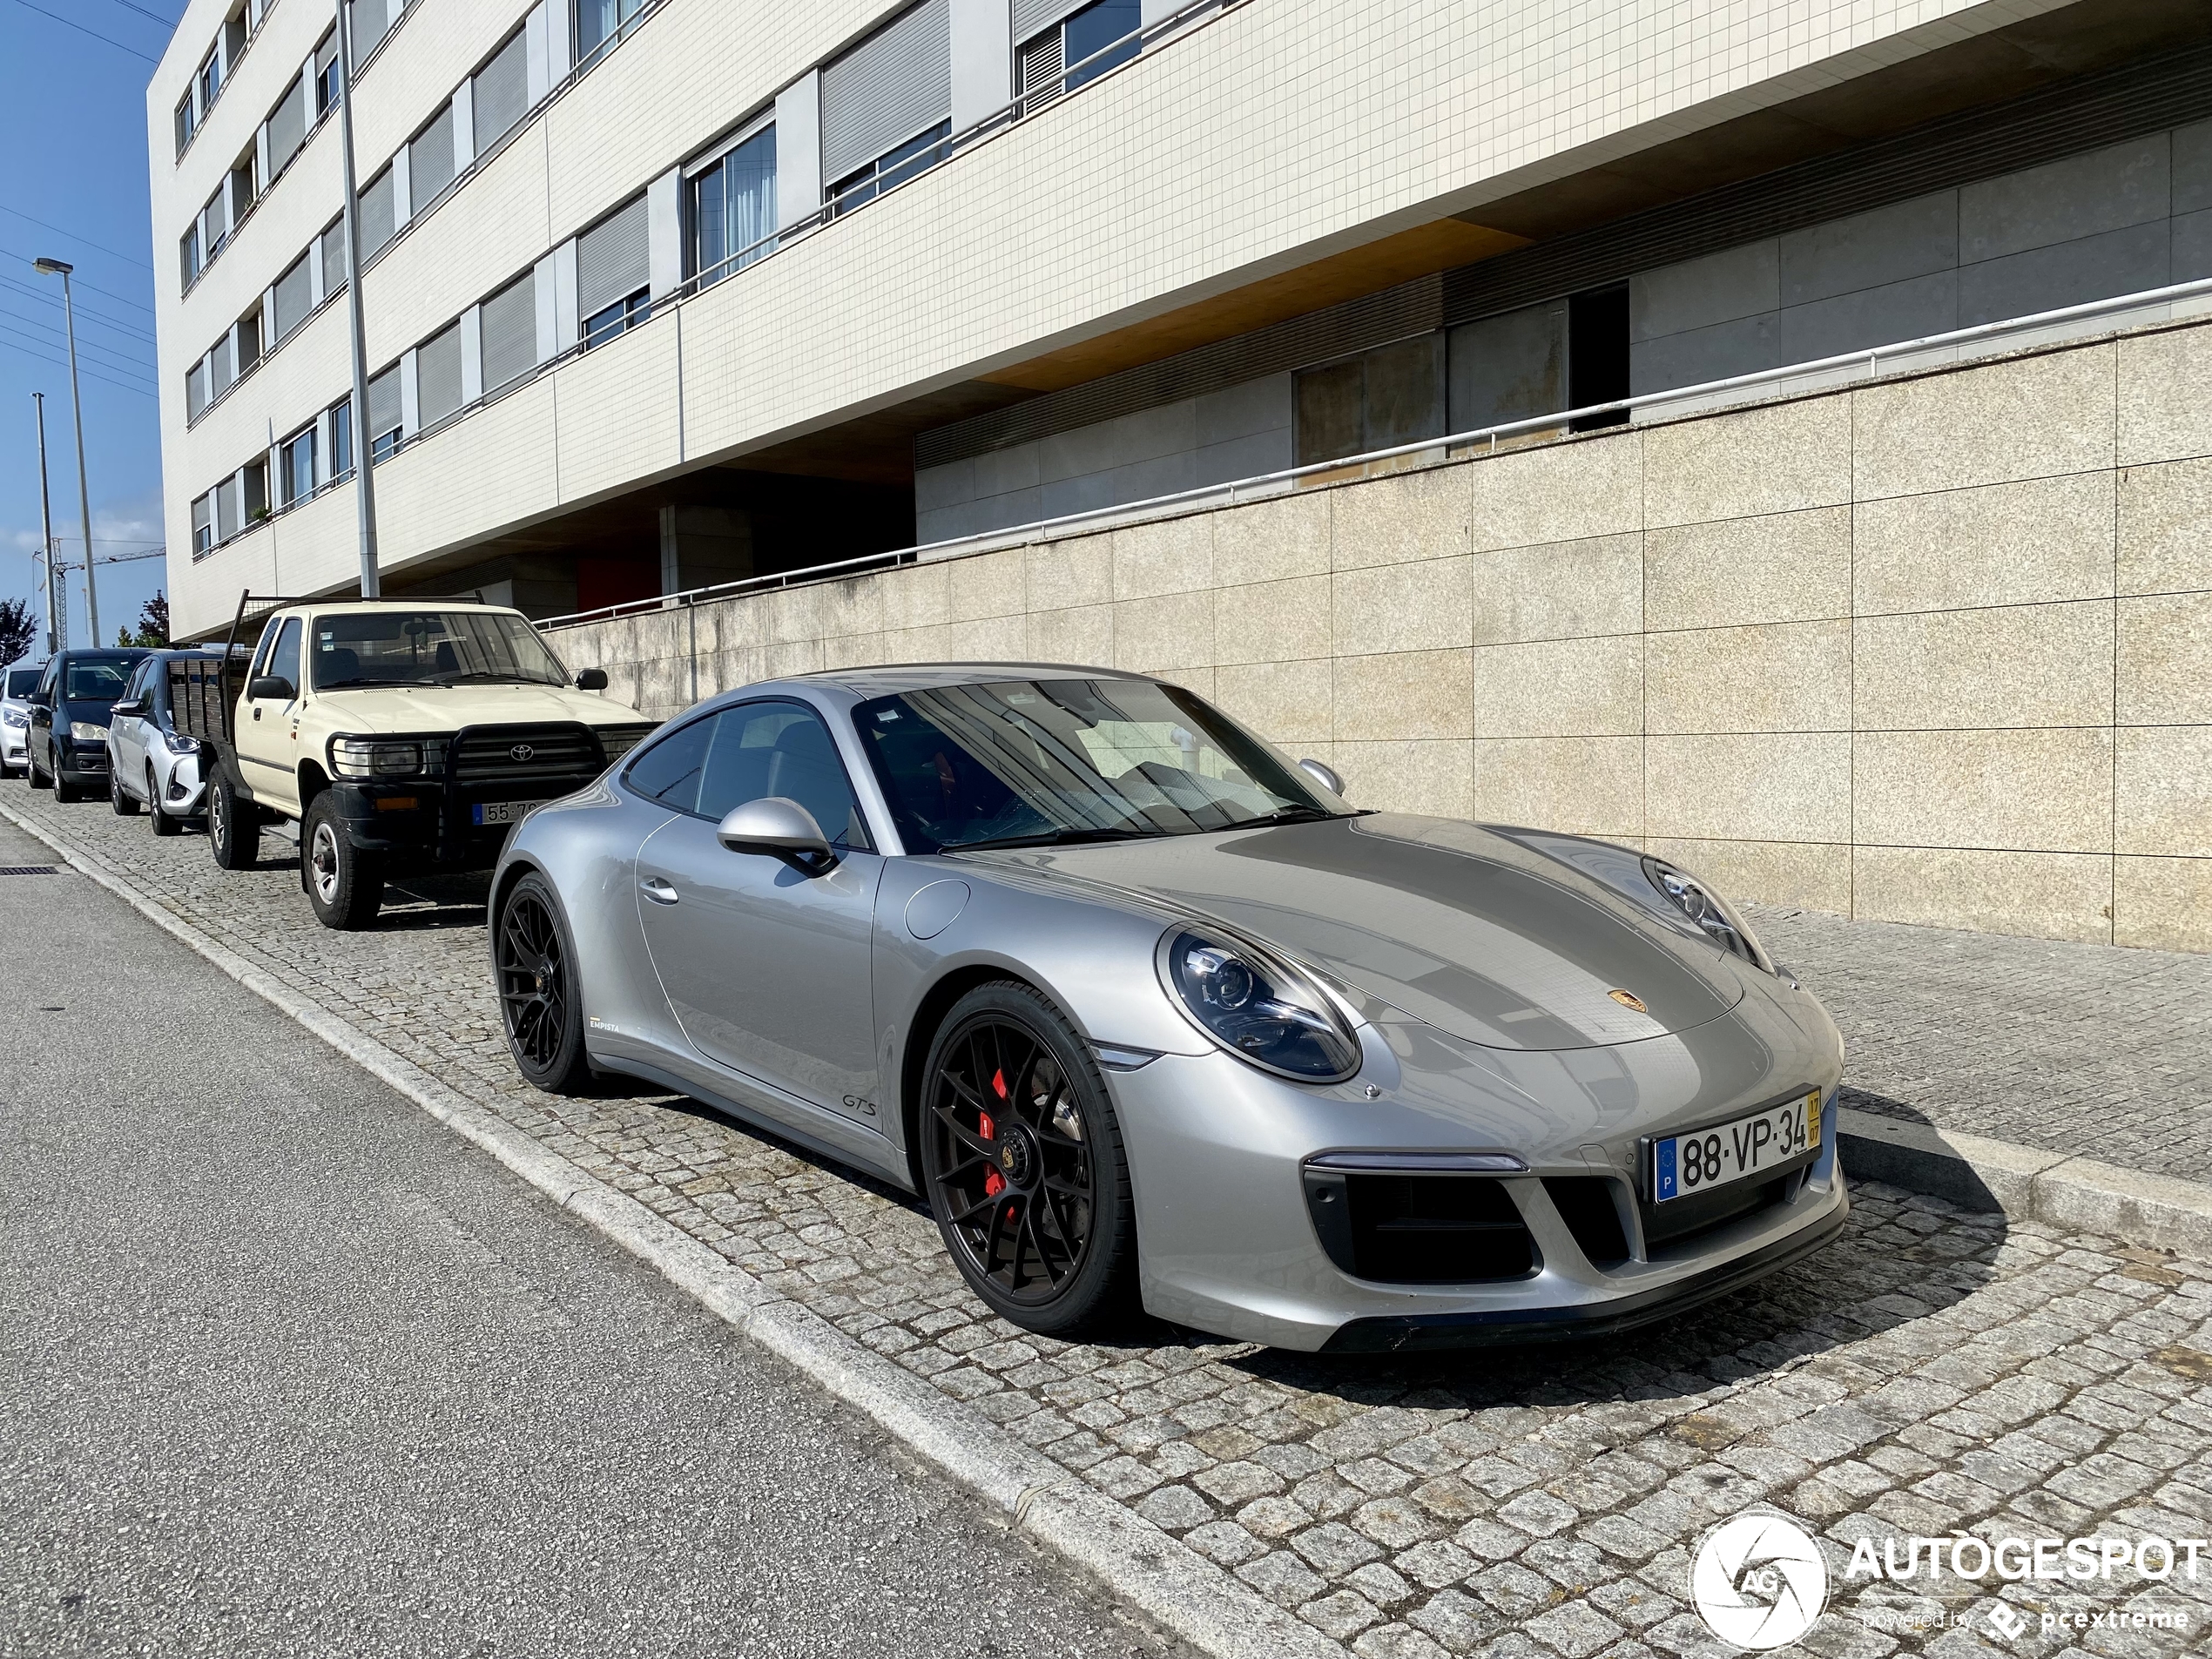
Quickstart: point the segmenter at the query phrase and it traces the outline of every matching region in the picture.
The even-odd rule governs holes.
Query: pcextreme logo
[[[1777,1514],[1753,1512],[1726,1521],[1706,1534],[1692,1563],[1690,1598],[1709,1628],[1723,1641],[1741,1649],[1766,1651],[1797,1642],[1821,1617],[1828,1593],[1827,1571],[1817,1542],[1794,1521]]]

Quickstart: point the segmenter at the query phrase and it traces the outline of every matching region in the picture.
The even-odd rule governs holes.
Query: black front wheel
[[[230,780],[219,775],[208,788],[208,825],[211,849],[215,863],[226,871],[254,867],[259,857],[260,829],[254,808],[240,799]]]
[[[146,774],[146,804],[153,834],[158,837],[174,837],[181,833],[182,826],[179,820],[164,810],[155,773],[150,766]]]
[[[357,932],[374,926],[386,880],[381,856],[355,848],[333,796],[327,791],[311,802],[301,825],[301,879],[317,920],[327,928]]]
[[[52,786],[52,779],[42,771],[37,763],[35,752],[26,751],[26,768],[30,787],[34,790],[50,789]]]
[[[1099,1328],[1125,1314],[1136,1299],[1136,1236],[1132,1197],[1117,1119],[1089,1047],[1057,1008],[1031,987],[1010,980],[980,986],[957,1002],[934,1041],[926,1066],[920,1137],[928,1200],[950,1254],[968,1284],[999,1315],[1032,1332],[1064,1338]]]
[[[493,947],[503,1025],[510,1053],[523,1077],[533,1086],[555,1095],[587,1093],[591,1076],[583,1042],[584,1021],[571,948],[556,894],[544,877],[532,871],[522,876],[505,894],[493,925]]]

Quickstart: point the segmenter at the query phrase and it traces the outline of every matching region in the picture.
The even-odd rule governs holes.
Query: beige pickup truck
[[[655,725],[604,694],[606,676],[595,668],[571,676],[521,612],[461,599],[295,600],[245,595],[232,629],[233,648],[253,620],[248,610],[267,606],[251,658],[239,649],[190,664],[186,684],[172,689],[179,725],[212,752],[206,813],[214,860],[226,869],[252,866],[265,825],[297,824],[302,886],[319,921],[331,928],[360,929],[374,922],[388,875],[490,867],[510,827],[536,806],[587,786]]]

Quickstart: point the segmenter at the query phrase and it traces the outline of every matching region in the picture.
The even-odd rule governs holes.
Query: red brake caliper
[[[995,1167],[987,1171],[984,1185],[987,1197],[995,1197],[1004,1189],[1006,1183],[998,1170]],[[983,1141],[989,1142],[995,1139],[995,1124],[990,1114],[987,1111],[980,1113],[979,1132]],[[1001,1101],[1008,1096],[1001,1069],[995,1071],[991,1087]]]

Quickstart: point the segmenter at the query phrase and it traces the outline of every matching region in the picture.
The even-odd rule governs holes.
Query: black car
[[[108,728],[111,706],[119,698],[137,664],[149,654],[145,649],[65,649],[48,662],[30,700],[28,760],[32,788],[54,787],[58,800],[73,801],[106,792],[109,772]]]

